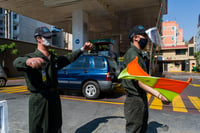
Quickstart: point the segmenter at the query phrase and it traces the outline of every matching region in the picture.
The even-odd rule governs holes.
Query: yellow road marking
[[[6,90],[11,89],[13,89],[11,90],[16,89],[27,88],[27,86],[17,86],[15,87],[4,87],[1,89],[0,90],[3,90],[8,89]]]
[[[180,112],[188,112],[185,106],[181,97],[180,96],[179,94],[178,96],[176,96],[172,102],[173,111]]]
[[[200,84],[189,84],[195,87],[200,87]]]
[[[188,112],[188,110],[186,108],[180,95],[176,96],[172,102],[172,105],[173,111],[180,112]],[[0,89],[0,92],[13,93],[23,92],[24,93],[29,93],[29,92],[27,88],[27,86],[18,86],[16,87],[4,87]],[[92,100],[90,100],[78,98],[72,98],[61,96],[62,99],[76,100],[79,101],[85,101],[99,103],[104,103],[111,104],[122,105],[125,103],[117,102],[100,101]],[[161,101],[157,98],[155,96],[149,107],[150,109],[154,109],[161,110],[163,109],[163,105]],[[188,96],[188,97],[197,110],[200,112],[200,99],[198,97]],[[150,100],[152,95],[148,93],[147,94],[148,103]],[[122,87],[121,90],[123,91]],[[193,85],[195,85],[194,83]]]
[[[23,90],[25,91],[21,90],[16,91],[18,90],[14,91],[9,91],[6,93],[14,93],[23,92],[27,92],[29,90]]]
[[[12,93],[19,92],[23,92],[28,91],[27,88],[27,86],[18,86],[16,87],[5,87],[2,89],[0,89],[0,92]]]
[[[0,90],[0,92],[15,91],[18,90],[27,90],[27,88],[12,88],[14,89],[10,88],[8,89],[7,87],[6,89]]]
[[[200,99],[198,97],[188,96],[188,97],[192,103],[196,108],[200,113]]]
[[[149,108],[153,109],[162,110],[163,109],[163,105],[161,101],[162,100],[157,99],[159,98],[154,97],[153,101],[151,102],[153,103],[151,103]]]
[[[74,98],[64,97],[60,97],[63,99],[73,100],[82,101],[86,101],[99,103],[103,103],[114,104],[123,105],[125,103],[113,102],[102,101],[90,100],[84,99]]]
[[[147,96],[148,102],[149,102],[152,95],[148,93],[147,92]]]

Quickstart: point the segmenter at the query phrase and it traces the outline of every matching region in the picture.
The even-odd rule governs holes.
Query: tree
[[[13,42],[9,44],[1,44],[0,47],[0,56],[4,57],[2,59],[2,66],[5,67],[5,61],[4,60],[6,53],[10,51],[10,55],[11,54],[15,55],[18,54],[18,49],[16,49],[16,44]]]
[[[197,63],[197,64],[196,66],[199,71],[200,67],[200,52],[195,52],[195,56]]]

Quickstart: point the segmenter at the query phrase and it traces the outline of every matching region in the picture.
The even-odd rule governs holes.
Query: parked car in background
[[[76,90],[81,91],[86,98],[90,99],[94,99],[98,98],[101,92],[112,92],[116,84],[118,84],[118,80],[117,77],[119,73],[118,69],[117,64],[112,58],[106,56],[88,55],[83,55],[79,57],[79,58],[69,65],[58,71],[58,86],[61,91],[72,90]]]
[[[3,69],[1,65],[0,66],[0,87],[4,87],[6,84],[7,80],[7,76]]]

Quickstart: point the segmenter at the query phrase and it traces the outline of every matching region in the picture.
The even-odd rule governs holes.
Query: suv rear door
[[[68,66],[59,71],[59,76],[57,77],[59,77],[58,81],[59,83],[59,87],[63,88],[76,89],[81,89],[81,85],[82,81],[88,78],[88,74],[90,67],[90,58],[86,56],[80,56],[80,57]]]
[[[100,80],[102,81],[106,80],[106,75],[108,71],[107,67],[108,63],[107,65],[106,60],[103,56],[93,56],[93,69],[91,70],[92,72],[91,71],[91,76],[96,76],[92,78],[96,80]]]

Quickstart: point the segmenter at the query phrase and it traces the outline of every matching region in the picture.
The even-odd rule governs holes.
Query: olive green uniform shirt
[[[136,58],[137,55],[138,57],[138,63],[144,71],[146,71],[146,67],[142,56],[142,53],[136,46],[132,45],[128,50],[124,56],[124,62],[123,67],[126,68],[129,63]],[[122,81],[122,85],[125,89],[128,95],[137,95],[135,96],[146,94],[146,93],[143,89],[139,87],[138,82],[137,80],[123,79]]]
[[[51,91],[55,91],[57,87],[58,82],[57,81],[57,71],[63,67],[69,64],[77,58],[82,54],[81,50],[77,50],[71,54],[69,55],[64,56],[60,56],[58,57],[51,53],[49,58],[43,55],[43,53],[37,49],[36,48],[35,52],[27,54],[27,55],[20,57],[16,58],[13,64],[14,64],[14,67],[19,71],[24,71],[25,73],[25,77],[28,88],[31,92],[38,92],[44,89],[48,89]],[[41,57],[45,62],[45,66],[41,68],[37,69],[34,69],[26,65],[26,60],[29,58],[33,58],[36,57]],[[45,74],[46,81],[44,82],[42,71],[44,71],[46,75]]]
[[[14,64],[15,68],[19,71],[24,71],[26,80],[27,86],[31,93],[30,92],[29,103],[29,133],[61,133],[62,119],[62,115],[61,104],[59,94],[57,88],[57,71],[63,67],[69,64],[81,55],[81,50],[77,50],[71,54],[70,55],[62,56],[58,56],[58,57],[51,53],[49,57],[44,56],[42,52],[37,49],[34,52],[26,55],[15,59]],[[28,58],[32,58],[34,57],[41,57],[45,62],[45,66],[42,66],[42,68],[36,69],[30,67],[26,65],[26,61]]]

